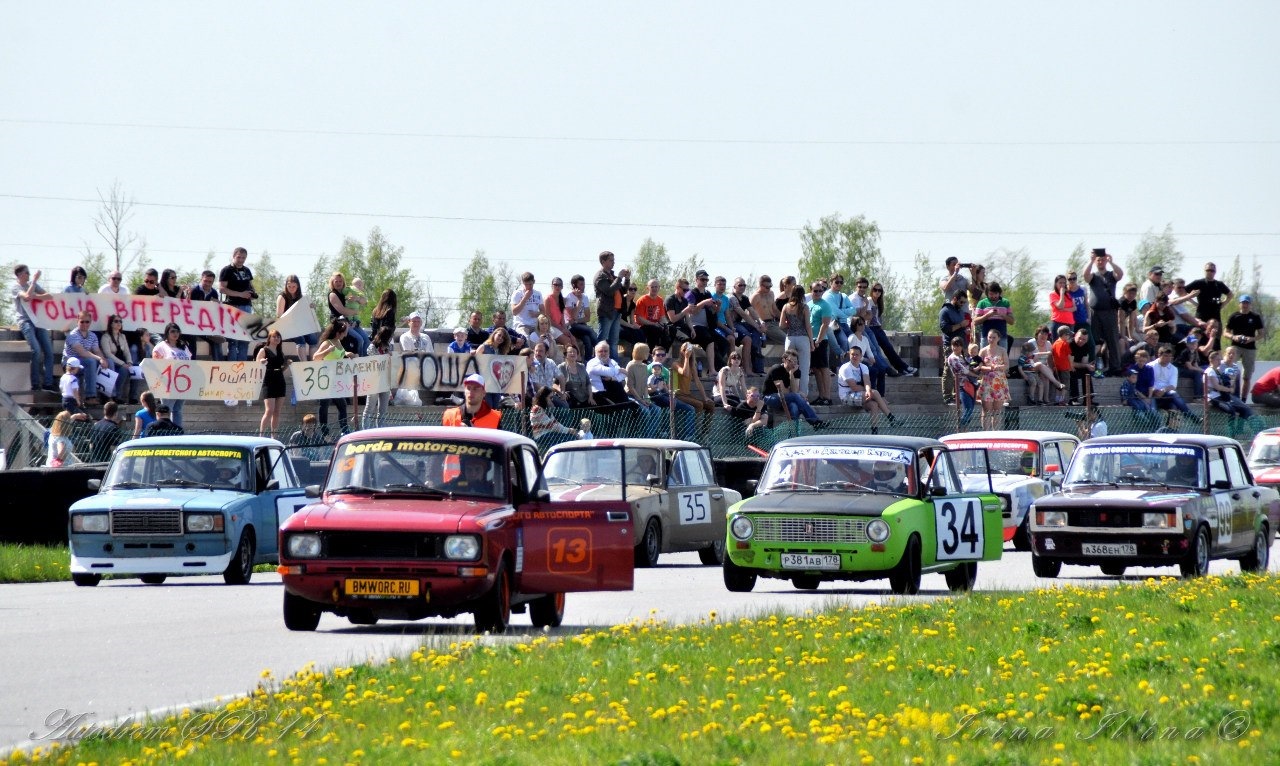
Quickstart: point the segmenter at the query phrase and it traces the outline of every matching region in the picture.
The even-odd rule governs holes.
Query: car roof
[[[446,441],[468,441],[499,445],[507,448],[520,445],[537,445],[534,441],[518,433],[499,429],[475,428],[447,426],[397,426],[356,431],[340,438],[339,444],[355,441],[366,441],[378,438],[407,439],[436,439]]]
[[[550,448],[548,452],[552,452],[567,449],[597,447],[623,447],[665,449],[702,449],[703,445],[690,441],[671,439],[649,438],[622,438],[618,439],[603,439],[577,440],[559,443]]]
[[[264,446],[285,446],[279,441],[272,438],[253,436],[203,434],[199,435],[179,435],[147,437],[127,440],[120,447],[172,446],[183,445],[213,447],[234,447],[251,449]]]
[[[835,434],[829,435],[814,435],[792,438],[779,443],[774,447],[805,445],[893,447],[915,450],[927,447],[938,447],[946,445],[936,439],[907,436],[883,435]]]
[[[1205,447],[1224,446],[1240,446],[1239,442],[1231,438],[1213,435],[1191,434],[1136,434],[1099,437],[1086,440],[1084,445],[1099,444],[1181,444]]]
[[[987,441],[997,439],[1028,440],[1041,442],[1051,440],[1069,439],[1073,441],[1080,441],[1075,435],[1067,432],[1043,430],[995,430],[989,431],[966,432],[949,434],[941,437],[942,441],[948,443],[959,441]]]

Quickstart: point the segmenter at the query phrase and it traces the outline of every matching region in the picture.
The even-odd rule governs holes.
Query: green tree
[[[375,226],[370,232],[365,244],[346,236],[337,254],[331,258],[321,255],[314,264],[307,283],[307,292],[316,303],[318,316],[323,326],[328,320],[328,283],[333,272],[344,274],[349,289],[355,278],[363,279],[368,304],[358,309],[363,326],[368,327],[369,317],[383,290],[390,289],[396,292],[398,308],[416,306],[421,302],[421,289],[410,269],[400,266],[405,248],[391,244],[379,227]],[[275,300],[284,282],[280,275],[272,266],[271,273],[275,290],[269,297],[272,314],[274,312]],[[264,291],[265,283],[258,282],[255,270],[255,281],[261,299],[268,297]],[[260,259],[258,270],[264,267]]]
[[[510,299],[519,284],[519,276],[506,261],[501,261],[494,272],[494,282],[496,295],[498,299],[498,305],[494,310],[502,309],[510,316]],[[492,317],[492,311],[485,314],[486,322]]]
[[[459,318],[459,324],[465,325],[472,311],[478,311],[487,319],[506,299],[499,298],[495,276],[485,252],[477,249],[462,273],[462,282],[457,309]]]
[[[914,275],[911,281],[899,294],[903,308],[901,319],[896,326],[905,331],[938,334],[938,319],[943,301],[943,295],[940,288],[940,279],[934,270],[934,266],[926,252],[917,251],[914,257]],[[886,328],[893,329],[887,323]]]
[[[284,277],[275,266],[268,252],[264,250],[255,257],[252,269],[254,276],[254,288],[259,297],[252,302],[256,314],[272,319],[276,318],[277,298],[283,289]],[[199,272],[195,272],[191,275],[190,282],[199,282]]]
[[[1024,248],[1013,250],[1002,248],[987,255],[983,263],[987,266],[988,282],[998,282],[1001,286],[1004,298],[1008,299],[1016,321],[1009,328],[1010,334],[1016,337],[1031,337],[1036,327],[1048,321],[1048,313],[1039,307],[1039,295],[1047,290],[1036,259]]]
[[[1126,264],[1126,275],[1135,282],[1145,279],[1151,267],[1155,265],[1162,265],[1167,276],[1171,277],[1181,273],[1184,256],[1177,248],[1177,241],[1172,231],[1171,225],[1167,225],[1159,236],[1148,230],[1143,236]]]
[[[671,268],[668,279],[664,284],[664,294],[673,291],[676,278],[685,277],[692,284],[697,271],[705,268],[704,260],[696,253],[676,263]]]
[[[1088,260],[1084,243],[1078,243],[1071,253],[1068,257],[1065,265],[1064,275],[1073,271],[1078,275],[1081,274]],[[1046,293],[1051,285],[1051,281],[1046,288]]]
[[[86,291],[90,293],[96,293],[101,286],[106,282],[109,274],[106,255],[101,251],[94,253],[86,244],[80,266],[86,269]]]
[[[652,238],[647,238],[640,247],[633,265],[628,266],[633,274],[633,280],[643,284],[652,279],[658,279],[662,285],[661,289],[663,294],[669,293],[674,285],[670,256],[664,244],[654,242]]]
[[[884,283],[890,269],[879,247],[880,232],[877,224],[860,215],[843,221],[838,213],[821,218],[817,227],[807,222],[801,232],[802,252],[798,265],[798,283],[807,290],[812,281],[828,278],[833,273],[842,273],[852,280],[862,275]],[[885,284],[887,297],[889,293],[889,285]]]

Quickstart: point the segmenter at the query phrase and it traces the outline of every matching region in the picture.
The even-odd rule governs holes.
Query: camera
[[[958,264],[959,268],[964,268],[973,269],[976,265],[973,263],[969,263],[963,262]]]

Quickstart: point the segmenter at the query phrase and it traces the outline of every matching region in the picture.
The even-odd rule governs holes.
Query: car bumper
[[[341,614],[356,610],[369,610],[380,616],[414,619],[436,615],[451,615],[470,610],[473,603],[493,587],[496,576],[493,568],[474,563],[463,566],[443,563],[432,567],[387,564],[382,562],[375,566],[329,562],[291,562],[281,564],[279,569],[286,590],[319,605],[326,610]],[[355,579],[368,580],[417,582],[417,596],[361,596],[347,594],[346,582]]]
[[[796,575],[818,575],[828,579],[876,579],[886,577],[897,566],[903,555],[903,546],[890,543],[883,550],[873,550],[873,544],[860,544],[840,547],[769,543],[742,546],[737,540],[729,539],[725,553],[735,565],[755,571],[760,576],[788,579]],[[839,556],[839,567],[810,568],[783,566],[783,554],[804,554],[812,556]]]
[[[222,555],[210,556],[149,556],[106,558],[85,557],[72,554],[70,562],[70,571],[74,574],[97,574],[101,575],[116,574],[132,575],[151,574],[177,575],[196,574],[219,574],[225,571],[230,564],[234,551]]]
[[[1178,564],[1187,556],[1192,540],[1181,532],[1162,534],[1136,534],[1129,536],[1108,535],[1091,532],[1056,531],[1052,532],[1032,531],[1032,550],[1038,557],[1058,560],[1063,563],[1094,565],[1109,563],[1123,564],[1127,566],[1169,566]],[[1134,545],[1133,554],[1113,555],[1084,554],[1083,545],[1092,543]]]

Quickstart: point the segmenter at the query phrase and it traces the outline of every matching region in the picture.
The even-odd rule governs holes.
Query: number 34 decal
[[[935,559],[940,561],[949,560],[975,560],[984,558],[984,530],[981,501],[977,498],[951,498],[934,500],[937,544]]]

